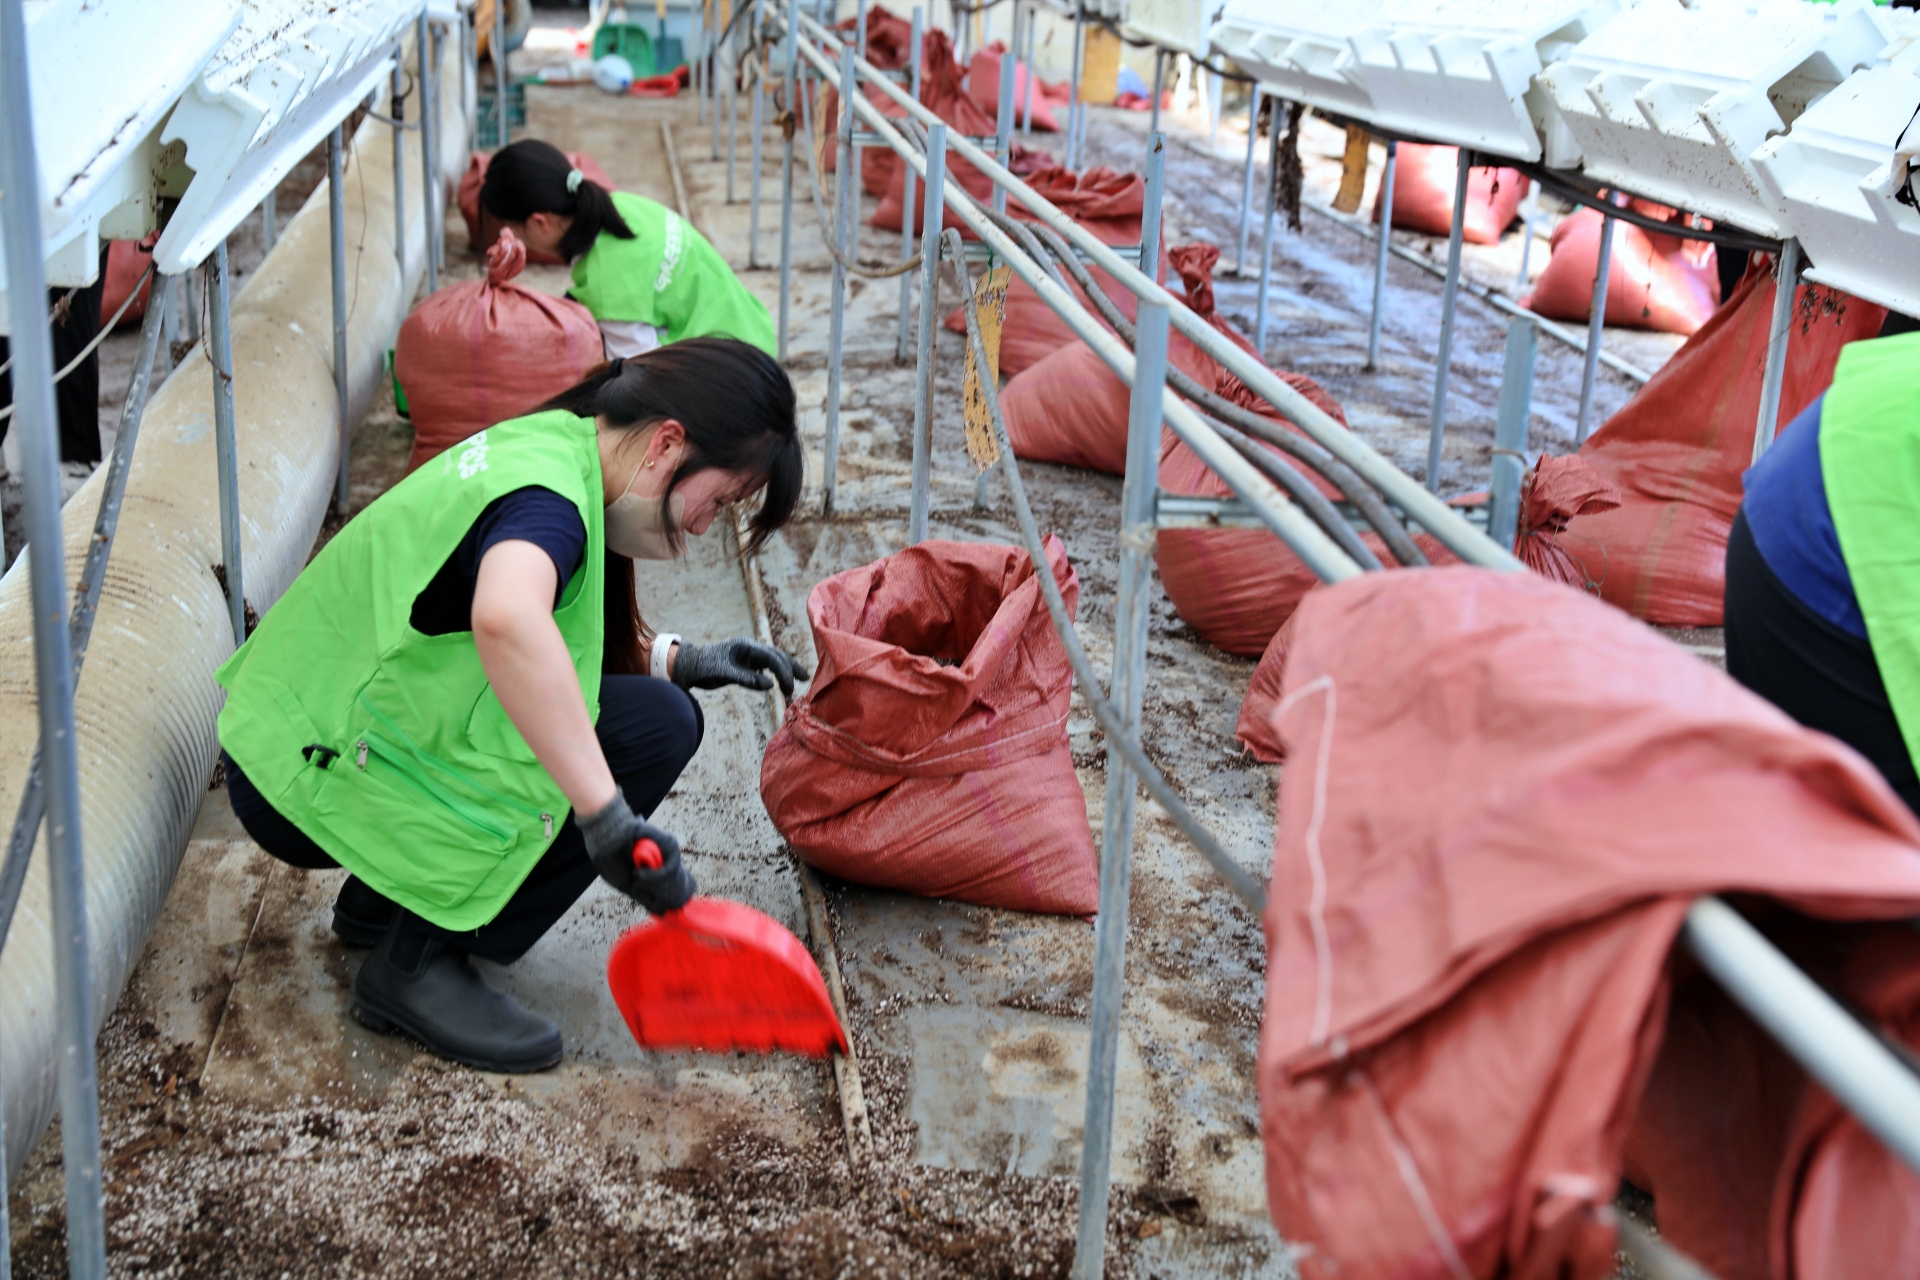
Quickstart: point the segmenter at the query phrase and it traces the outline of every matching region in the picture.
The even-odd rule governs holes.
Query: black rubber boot
[[[395,908],[391,922],[355,978],[351,1012],[361,1023],[378,1032],[402,1031],[439,1056],[484,1071],[514,1073],[540,1071],[558,1064],[563,1054],[562,1035],[552,1022],[526,1011],[505,994],[488,985],[465,954],[424,929],[411,913]]]
[[[396,908],[392,902],[370,888],[356,876],[349,876],[342,886],[333,909],[332,930],[347,947],[367,948],[377,945],[391,920]]]

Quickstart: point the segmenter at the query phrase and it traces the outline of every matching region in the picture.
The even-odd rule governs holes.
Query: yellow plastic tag
[[[963,390],[963,422],[968,453],[977,470],[984,471],[999,460],[1000,453],[994,434],[984,385],[974,355],[973,344],[968,342]],[[981,334],[989,364],[986,376],[997,391],[999,356],[1011,270],[1007,265],[991,267],[977,282],[975,291]]]

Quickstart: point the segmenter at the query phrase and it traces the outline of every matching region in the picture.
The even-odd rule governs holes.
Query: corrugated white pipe
[[[210,366],[201,348],[155,393],[145,413],[76,705],[88,914],[97,1024],[110,1014],[170,889],[216,757],[214,722],[224,697],[212,674],[234,649],[226,603],[211,569],[221,558]],[[322,183],[231,306],[245,585],[250,603],[264,613],[303,568],[331,497],[338,453],[332,362],[328,198]],[[426,232],[420,196],[420,133],[408,132],[406,281],[395,267],[391,127],[369,119],[357,131],[345,180],[350,404],[357,422],[374,399],[383,362],[423,271]],[[0,965],[0,1061],[9,1176],[15,1175],[55,1112],[54,984],[44,838],[36,852]],[[0,582],[0,820],[10,827],[35,743],[36,714],[26,556]],[[468,157],[457,41],[447,41],[441,61],[443,191],[456,181]],[[69,580],[77,581],[104,477],[103,471],[83,486],[62,512]]]

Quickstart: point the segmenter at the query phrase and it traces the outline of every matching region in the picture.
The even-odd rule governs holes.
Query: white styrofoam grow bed
[[[1535,75],[1619,12],[1620,0],[1387,0],[1372,21],[1351,37],[1355,77],[1372,102],[1372,121],[1388,132],[1470,147],[1507,157],[1565,167],[1574,161],[1570,138],[1552,131],[1552,105],[1534,83]]]
[[[1750,157],[1770,136],[1787,130],[1810,105],[1872,61],[1893,38],[1892,27],[1866,0],[1820,5],[1788,0],[1749,4],[1734,0],[1700,0],[1690,9],[1673,0],[1644,0],[1589,37],[1538,77],[1582,151],[1586,176],[1771,237],[1789,234],[1775,201],[1762,193]]]
[[[1357,119],[1370,119],[1373,108],[1371,98],[1355,77],[1351,37],[1374,20],[1385,0],[1295,0],[1282,6],[1270,0],[1229,0],[1210,36],[1214,48],[1260,80],[1265,88],[1282,97]]]
[[[1164,48],[1183,51],[1197,58],[1205,57],[1209,49],[1209,34],[1212,14],[1218,10],[1218,0],[1125,0],[1121,20],[1123,33],[1134,38],[1149,41]]]
[[[1760,182],[1803,247],[1810,262],[1807,277],[1910,315],[1920,315],[1920,211],[1895,201],[1889,182],[1892,144],[1920,106],[1920,32],[1896,39],[1870,67],[1856,73],[1800,115],[1789,133],[1769,139],[1751,157]]]
[[[154,252],[160,271],[174,274],[197,265],[390,71],[400,38],[422,10],[423,0],[247,0],[241,25],[186,91],[164,127],[163,142],[184,141],[190,178]]]

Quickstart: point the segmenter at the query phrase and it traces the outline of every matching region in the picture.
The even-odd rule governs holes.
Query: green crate
[[[478,92],[476,144],[482,150],[493,149],[501,145],[498,132],[497,94],[489,88]],[[510,131],[525,129],[527,114],[524,84],[515,82],[509,85],[507,108]]]
[[[595,60],[610,54],[617,54],[629,63],[638,79],[655,73],[654,37],[644,28],[634,24],[606,23],[595,34],[590,56]]]

